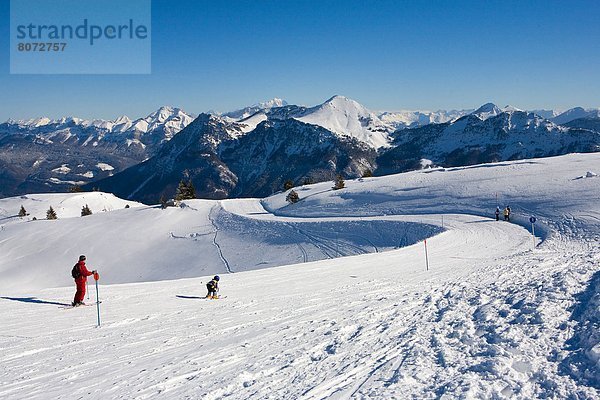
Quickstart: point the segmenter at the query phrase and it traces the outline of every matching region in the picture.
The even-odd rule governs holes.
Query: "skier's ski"
[[[86,304],[81,304],[77,306],[67,305],[59,307],[61,309],[72,309],[82,307],[87,307],[96,306],[96,305],[95,301],[94,303]],[[102,301],[98,302],[101,303],[102,303]]]
[[[218,297],[214,298],[215,297],[211,298],[207,297],[202,298],[202,299],[207,300],[211,300],[224,299],[228,297],[226,295],[224,296],[219,295]]]

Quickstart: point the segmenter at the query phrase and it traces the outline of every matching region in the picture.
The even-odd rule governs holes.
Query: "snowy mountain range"
[[[202,114],[194,121],[193,116],[177,108],[163,107],[148,116],[133,121],[124,116],[112,121],[65,118],[56,121],[43,118],[26,121],[9,121],[0,125],[0,165],[5,172],[0,178],[0,197],[30,192],[63,191],[74,185],[85,185],[89,189],[99,187],[124,197],[154,203],[162,195],[172,197],[177,182],[188,173],[202,197],[221,198],[236,196],[266,196],[280,189],[284,181],[307,182],[327,180],[340,173],[347,177],[359,177],[368,170],[380,175],[421,168],[431,164],[449,166],[580,152],[599,151],[599,110],[575,108],[560,114],[551,111],[551,119],[510,106],[500,107],[488,102],[475,110],[381,112],[372,112],[357,102],[342,96],[335,96],[314,107],[291,105],[281,99],[275,99],[224,114]]]
[[[463,117],[453,122],[424,126],[419,128],[396,131],[392,149],[382,154],[377,161],[379,174],[384,174],[419,168],[425,165],[460,166],[501,161],[551,156],[576,152],[600,152],[600,131],[558,125],[535,114],[522,111],[503,111],[492,105],[486,105],[476,112]]]
[[[0,125],[0,167],[4,172],[0,177],[0,196],[30,192],[65,191],[71,186],[84,184],[113,174],[152,156],[163,143],[169,140],[195,118],[180,109],[168,107],[162,107],[146,117],[132,120],[125,116],[112,121],[100,120],[84,120],[76,118],[64,118],[57,120],[42,118],[24,121],[16,121],[10,120]]]

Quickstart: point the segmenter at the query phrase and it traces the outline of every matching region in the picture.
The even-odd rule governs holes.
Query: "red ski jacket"
[[[87,277],[92,275],[92,272],[91,272],[86,268],[85,261],[81,261],[79,262],[78,262],[80,274],[79,278],[75,279],[76,282],[81,282],[85,283],[87,281]]]

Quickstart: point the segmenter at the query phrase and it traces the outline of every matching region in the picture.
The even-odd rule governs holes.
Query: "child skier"
[[[206,284],[208,292],[206,296],[207,299],[218,299],[218,297],[217,293],[219,289],[218,287],[218,283],[220,279],[219,276],[214,276],[213,279]]]
[[[86,304],[83,301],[86,291],[86,287],[87,277],[92,275],[97,272],[94,270],[90,272],[86,267],[85,263],[86,259],[86,255],[81,255],[77,264],[73,267],[72,272],[72,277],[74,278],[76,285],[76,293],[71,306],[75,307]]]

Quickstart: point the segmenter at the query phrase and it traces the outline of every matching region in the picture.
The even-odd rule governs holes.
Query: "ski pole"
[[[89,283],[86,279],[86,287],[87,297],[88,301],[90,298],[89,287]]]
[[[95,285],[96,287],[97,302],[96,300],[97,308],[97,325],[99,328],[101,324],[100,320],[100,316],[99,303],[100,305],[99,298],[99,292],[98,285],[99,275],[96,271],[94,274]]]
[[[425,252],[426,262],[426,269],[428,272],[429,268],[428,259],[428,255],[426,239],[424,241]]]

